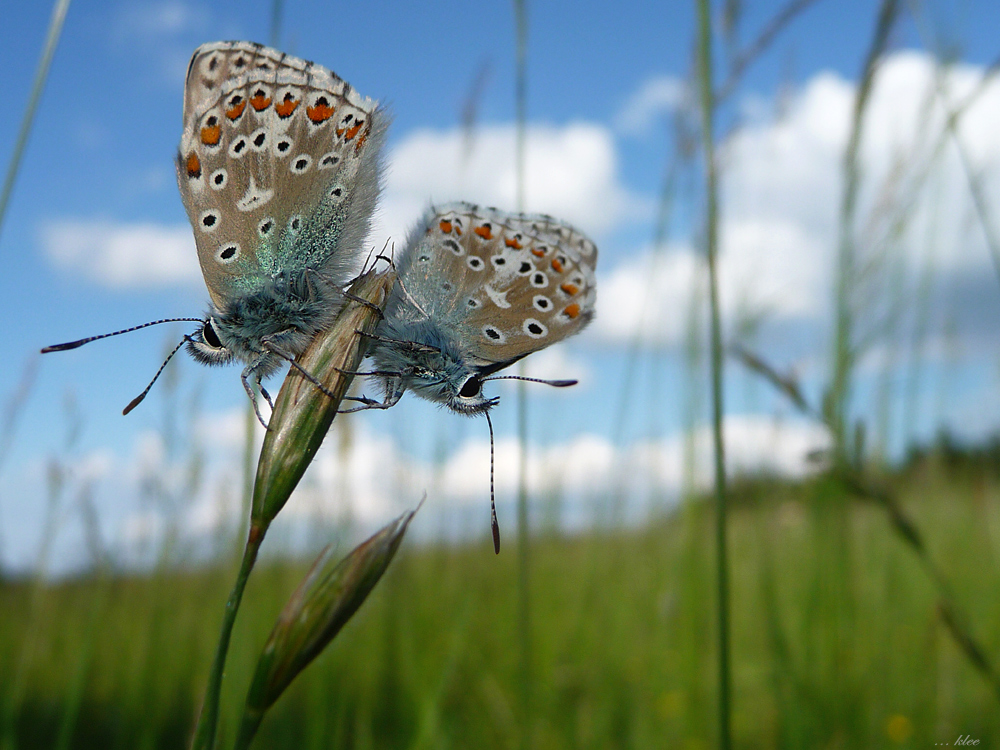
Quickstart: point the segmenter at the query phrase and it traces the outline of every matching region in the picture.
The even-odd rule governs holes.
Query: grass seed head
[[[251,536],[262,534],[284,505],[316,453],[327,433],[353,378],[349,373],[357,370],[364,356],[368,340],[361,332],[372,334],[380,316],[377,310],[349,298],[331,328],[317,336],[296,362],[301,368],[315,377],[334,398],[323,392],[294,366],[290,369],[277,397],[259,459],[251,506]],[[372,270],[360,277],[350,289],[351,295],[381,309],[396,278],[393,271],[376,272]]]

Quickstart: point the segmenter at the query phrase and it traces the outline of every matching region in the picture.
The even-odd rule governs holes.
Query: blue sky
[[[694,3],[576,3],[529,3],[529,208],[560,214],[592,235],[600,247],[598,321],[574,342],[536,357],[539,375],[581,378],[573,393],[532,392],[530,407],[540,492],[604,485],[586,472],[620,473],[633,466],[643,485],[676,490],[685,414],[704,388],[685,371],[682,349],[691,294],[698,284],[696,195],[683,175],[669,251],[655,264],[649,254],[658,191],[671,143],[666,125],[691,61]],[[10,399],[28,359],[42,346],[164,317],[200,315],[207,300],[173,175],[185,66],[196,45],[218,39],[269,40],[270,3],[166,2],[72,5],[0,240],[5,328],[0,398]],[[755,342],[781,366],[795,369],[815,394],[825,375],[839,165],[855,83],[875,22],[872,2],[820,2],[797,18],[749,73],[720,120],[729,138],[723,147],[723,298],[731,331],[746,310],[765,320]],[[912,301],[926,288],[927,332],[914,368],[909,331],[922,324],[912,305],[893,334],[877,337],[859,367],[856,412],[886,427],[896,452],[907,437],[929,437],[943,424],[974,438],[990,433],[998,422],[996,324],[1000,292],[953,153],[935,162],[904,237],[893,245],[877,206],[906,198],[890,177],[928,151],[917,118],[937,68],[910,18],[895,33],[866,141],[861,240],[880,248],[870,288],[860,289],[866,320],[876,320],[893,296]],[[466,198],[514,208],[509,186],[512,154],[514,28],[511,3],[309,3],[287,0],[278,47],[331,68],[365,94],[389,103],[394,116],[389,139],[390,177],[373,243],[401,235],[427,201]],[[208,371],[187,360],[178,364],[180,407],[161,388],[126,419],[119,411],[151,378],[176,331],[147,330],[42,359],[8,459],[0,469],[0,564],[28,565],[42,525],[46,457],[62,455],[78,488],[90,481],[107,537],[127,540],[156,515],[136,499],[141,465],[157,464],[176,475],[181,458],[162,437],[166,421],[187,436],[184,400],[198,396],[201,417],[194,429],[215,472],[200,496],[206,504],[238,451],[243,399],[236,368]],[[474,510],[485,502],[485,425],[446,414],[410,399],[387,413],[356,418],[351,434],[361,453],[348,461],[368,471],[393,457],[410,468],[410,484],[452,482],[439,491]],[[736,460],[800,471],[800,455],[823,440],[821,431],[802,423],[766,389],[734,369],[727,383]],[[947,80],[954,93],[971,90],[996,55],[997,8],[990,2],[935,3],[924,9],[927,25],[960,62]],[[49,21],[46,3],[19,3],[5,9],[0,42],[8,87],[0,134],[0,163],[6,166]],[[995,206],[1000,94],[994,86],[971,113],[964,137]],[[474,81],[485,67],[473,156],[459,163],[460,115]],[[396,507],[358,469],[355,516],[372,520]],[[513,399],[500,390],[498,472],[512,472]],[[746,43],[781,5],[770,1],[747,6],[738,38]],[[650,338],[632,379],[623,382],[625,354],[639,324]],[[67,499],[64,559],[80,554],[79,520]],[[74,401],[81,432],[66,450],[67,399]],[[317,466],[320,486],[350,472]],[[200,506],[201,531],[223,512]],[[435,454],[446,461],[441,477],[425,468]],[[619,420],[628,455],[612,446]]]

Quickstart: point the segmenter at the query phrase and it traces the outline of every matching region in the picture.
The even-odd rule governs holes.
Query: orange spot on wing
[[[246,100],[241,98],[238,103],[235,103],[230,109],[226,110],[226,115],[230,120],[234,121],[240,117],[245,109],[246,105]]]
[[[272,99],[261,93],[257,93],[250,101],[251,106],[258,112],[262,111],[270,106]]]
[[[562,262],[558,258],[554,258],[551,262],[551,266],[557,273],[561,273],[564,269]]]
[[[568,295],[572,296],[576,294],[580,289],[575,285],[570,283],[565,283],[560,286],[560,289]]]
[[[354,138],[361,129],[364,123],[363,122],[359,122],[348,130],[345,136],[345,140],[349,141]]]
[[[444,233],[450,233],[452,230],[452,226],[451,222],[446,220],[442,220],[439,224],[440,230]]]
[[[563,311],[565,315],[572,319],[576,318],[579,314],[581,309],[579,304],[573,303],[568,306]]]
[[[519,250],[523,248],[523,245],[515,238],[507,238],[505,241],[506,246],[514,249]]]
[[[286,118],[291,116],[301,101],[296,99],[290,94],[286,94],[284,100],[275,104],[275,110],[280,118]]]
[[[205,145],[214,146],[218,144],[221,138],[221,128],[218,124],[213,126],[203,127],[200,134],[201,140]]]
[[[545,250],[537,249],[533,249],[532,248],[531,253],[537,257],[544,257],[546,253],[545,254]]]
[[[196,153],[192,151],[186,159],[185,167],[187,173],[190,178],[198,178],[201,174],[201,168],[200,161]]]
[[[484,225],[479,227],[474,228],[474,233],[483,239],[488,240],[492,239],[493,235],[492,236],[491,228],[489,224]]]
[[[317,103],[315,106],[307,108],[307,117],[315,124],[320,124],[331,118],[334,113],[334,108],[322,103]]]

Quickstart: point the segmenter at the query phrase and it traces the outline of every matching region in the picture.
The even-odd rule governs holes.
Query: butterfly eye
[[[210,347],[218,349],[224,348],[222,343],[217,334],[212,324],[211,319],[205,322],[202,331],[202,339]]]
[[[459,395],[464,398],[472,398],[480,394],[482,387],[482,381],[476,376],[472,374],[465,382],[459,392]]]

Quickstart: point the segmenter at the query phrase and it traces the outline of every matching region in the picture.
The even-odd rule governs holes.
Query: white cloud
[[[114,558],[125,564],[147,565],[155,561],[167,533],[178,533],[181,550],[216,544],[239,527],[244,413],[241,407],[230,411],[205,415],[196,428],[194,453],[210,456],[200,469],[201,479],[192,490],[190,456],[172,453],[156,433],[139,434],[128,453],[118,454],[102,449],[73,462],[68,473],[67,497],[76,497],[78,487],[92,482],[95,507]],[[348,518],[356,529],[368,530],[416,503],[426,490],[429,505],[449,515],[463,507],[483,509],[481,533],[486,533],[489,490],[490,447],[483,430],[457,444],[439,464],[408,454],[388,435],[372,431],[362,419],[339,421],[277,520],[296,533],[328,523],[342,528]],[[684,480],[686,440],[683,434],[616,447],[605,436],[583,433],[563,443],[528,446],[528,487],[536,502],[553,493],[566,499],[579,519],[596,499],[621,496],[641,515],[641,498],[651,489],[676,499]],[[808,453],[828,445],[822,428],[798,422],[783,423],[763,416],[730,416],[725,423],[729,471],[753,472],[762,470],[797,477],[809,471]],[[509,503],[515,495],[519,451],[515,439],[504,436],[495,445],[497,502]],[[33,542],[41,528],[44,513],[34,518],[21,517],[18,543],[5,549],[6,562],[21,567],[34,559]],[[711,483],[711,439],[707,426],[694,433],[694,485],[705,490]],[[43,495],[44,475],[41,464],[28,467],[34,494]],[[69,570],[87,557],[75,557],[64,548],[55,568]],[[79,537],[79,528],[67,528],[68,537]],[[199,444],[211,446],[211,452],[201,454]],[[255,427],[258,445],[262,431]]]
[[[461,199],[513,211],[516,201],[515,128],[511,125],[484,126],[477,130],[472,152],[466,155],[463,130],[417,130],[407,135],[391,149],[387,185],[374,236],[376,242],[391,236],[399,246],[407,232],[429,204]],[[637,211],[637,199],[629,195],[619,178],[616,145],[611,131],[597,124],[577,123],[561,127],[534,125],[528,127],[526,153],[527,171],[525,205],[527,211],[550,213],[594,234],[607,230]]]
[[[598,274],[598,294],[595,320],[592,326],[596,335],[610,342],[629,342],[640,328],[645,339],[662,343],[676,343],[682,338],[692,295],[700,275],[699,262],[690,246],[675,246],[657,256],[648,250],[637,257],[619,265],[612,271]]]
[[[355,420],[336,429],[320,449],[306,477],[281,513],[287,519],[334,518],[345,512],[362,523],[373,524],[383,521],[427,490],[433,504],[465,504],[482,502],[489,494],[490,441],[479,436],[464,441],[438,466],[405,454],[389,435],[372,432],[362,420]],[[528,486],[534,497],[557,491],[576,498],[601,496],[622,487],[632,491],[651,486],[671,494],[681,490],[686,438],[680,434],[655,442],[640,442],[618,449],[604,436],[582,433],[566,443],[528,447]],[[798,478],[809,471],[808,453],[829,447],[824,428],[801,422],[783,422],[762,415],[736,416],[725,419],[727,466],[730,472],[748,473],[765,471]],[[497,499],[508,500],[516,494],[519,451],[515,438],[500,438],[495,445]],[[694,434],[695,455],[694,482],[699,489],[711,486],[711,431],[705,426]],[[235,411],[204,421],[219,428],[208,441],[217,448],[226,448],[231,456],[236,456],[243,438],[230,428],[243,418]],[[198,528],[218,524],[216,500],[206,495],[202,502],[211,504]]]
[[[42,229],[42,241],[45,252],[53,264],[64,272],[77,274],[100,285],[115,288],[148,288],[198,283],[201,276],[191,229],[187,226],[166,226],[149,223],[124,224],[102,221],[65,220],[49,223]]]
[[[143,2],[130,4],[122,8],[117,21],[116,30],[120,36],[133,38],[137,35],[149,38],[176,35],[184,32],[202,29],[208,20],[208,15],[205,10],[177,0],[166,0],[157,2]]]
[[[722,189],[719,269],[722,312],[730,323],[739,312],[764,312],[776,318],[828,321],[831,309],[843,172],[842,162],[850,132],[856,86],[828,72],[815,76],[793,97],[781,118],[759,118],[744,125],[720,150]],[[971,204],[965,173],[950,143],[931,165],[929,181],[919,182],[944,126],[945,110],[933,95],[938,75],[953,102],[962,101],[982,80],[983,68],[961,65],[943,71],[927,54],[904,52],[888,56],[880,67],[865,120],[861,153],[862,187],[854,233],[859,267],[866,269],[865,278],[849,290],[861,310],[875,311],[887,299],[894,258],[902,261],[908,274],[902,283],[913,283],[929,256],[941,284],[948,276],[991,273],[989,256]],[[596,329],[605,340],[628,340],[640,324],[653,340],[675,344],[680,339],[693,290],[704,271],[702,258],[689,246],[671,247],[655,267],[647,249],[600,277]],[[960,132],[978,170],[1000,165],[1000,142],[994,125],[1000,117],[1000,81],[990,85],[963,117]],[[902,223],[894,223],[904,206],[913,207]],[[634,97],[654,88],[655,78]]]
[[[861,155],[862,189],[855,234],[862,257],[871,258],[883,251],[890,237],[910,257],[923,250],[928,221],[933,214],[938,222],[939,259],[943,270],[967,271],[985,267],[989,260],[978,231],[970,233],[967,226],[971,207],[964,171],[953,148],[948,145],[931,168],[931,179],[926,185],[918,181],[943,129],[945,110],[933,96],[938,76],[954,102],[962,99],[981,81],[983,70],[968,65],[942,70],[925,53],[903,52],[887,57],[880,66],[864,123]],[[814,262],[828,288],[838,234],[838,215],[842,185],[842,159],[847,145],[855,95],[854,85],[831,74],[820,74],[804,86],[781,119],[754,123],[740,130],[727,147],[724,177],[724,211],[729,221],[778,219],[795,225],[818,251]],[[962,119],[962,136],[978,167],[996,164],[1000,158],[1000,139],[996,138],[994,125],[1000,114],[1000,84],[992,84]],[[907,204],[914,186],[925,187],[916,197],[915,212],[898,237],[890,223],[891,211]]]
[[[662,118],[681,104],[685,96],[685,85],[683,81],[671,76],[659,76],[646,81],[628,100],[616,118],[616,125],[619,130],[628,135],[645,135],[652,129],[658,118]]]
[[[824,277],[815,260],[822,255],[822,248],[816,246],[815,239],[803,233],[798,225],[773,219],[769,221],[730,221],[725,223],[718,263],[721,307],[724,318],[729,321],[748,312],[765,310],[774,318],[815,317],[825,312],[821,306]],[[600,338],[611,343],[631,341],[640,329],[644,340],[669,345],[678,344],[683,340],[690,312],[693,294],[705,301],[705,265],[702,257],[689,245],[675,245],[658,256],[648,250],[600,276],[595,331]]]

